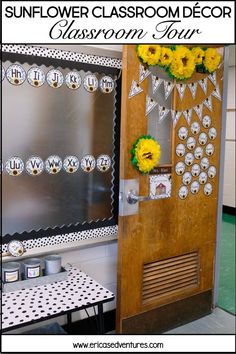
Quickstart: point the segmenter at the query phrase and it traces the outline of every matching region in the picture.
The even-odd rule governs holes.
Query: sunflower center
[[[156,51],[154,47],[151,47],[150,46],[149,51],[151,54],[155,54]]]
[[[146,152],[148,153],[143,153],[143,158],[151,160],[152,158],[152,153],[150,152]]]
[[[165,60],[169,59],[169,56],[166,54],[164,54],[164,58]]]
[[[187,66],[188,60],[186,57],[183,57],[182,60],[183,66]]]

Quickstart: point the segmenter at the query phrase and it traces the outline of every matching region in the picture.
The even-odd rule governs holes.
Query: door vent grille
[[[197,252],[187,254],[170,258],[163,260],[150,263],[144,264],[143,271],[143,278],[142,297],[143,303],[151,302],[163,297],[174,295],[179,291],[188,290],[189,288],[196,287],[198,283],[198,268],[199,258]]]

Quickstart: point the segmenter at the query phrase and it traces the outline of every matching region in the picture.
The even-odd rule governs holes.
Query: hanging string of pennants
[[[199,85],[205,95],[207,93],[208,79],[214,85],[214,89],[209,96],[204,99],[201,103],[187,109],[183,111],[177,111],[173,110],[161,105],[154,99],[148,95],[146,97],[146,117],[157,107],[159,119],[159,122],[161,122],[170,114],[173,121],[173,125],[175,126],[182,115],[184,116],[188,124],[190,125],[191,120],[193,112],[195,112],[200,120],[202,120],[202,116],[203,106],[207,107],[212,112],[212,95],[219,100],[221,100],[221,96],[219,87],[217,84],[217,76],[216,71],[206,77],[195,82],[187,83],[189,84],[181,83],[175,83],[156,76],[151,73],[151,71],[146,68],[140,63],[139,70],[139,81],[132,80],[130,91],[128,97],[131,98],[137,95],[143,91],[141,84],[146,78],[150,76],[151,80],[152,94],[155,94],[162,84],[163,83],[165,99],[166,101],[175,87],[177,91],[181,100],[183,100],[187,88],[189,90],[193,99],[195,99],[198,87]]]

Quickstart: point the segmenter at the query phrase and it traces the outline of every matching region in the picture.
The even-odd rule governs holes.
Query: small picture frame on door
[[[172,182],[172,178],[171,174],[161,174],[157,175],[153,175],[149,177],[150,189],[150,198],[153,199],[159,199],[168,198],[171,196]]]

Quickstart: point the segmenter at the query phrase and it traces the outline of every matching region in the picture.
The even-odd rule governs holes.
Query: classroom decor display
[[[40,87],[44,84],[45,80],[45,75],[42,69],[38,67],[33,67],[29,69],[27,73],[27,80],[30,85],[34,87]]]
[[[161,154],[161,150],[160,146],[156,140],[149,135],[143,135],[137,139],[133,145],[131,151],[131,162],[135,169],[142,173],[143,174],[149,173],[158,163],[160,159]]]
[[[75,156],[66,156],[63,162],[63,168],[66,172],[71,174],[76,172],[78,170],[79,166],[79,161],[77,157]]]
[[[12,64],[14,65],[9,66],[6,72],[6,75],[7,79],[11,84],[15,85],[19,85],[23,84],[26,78],[26,74],[25,71],[22,66],[16,64]]]
[[[84,77],[83,81],[83,84],[84,88],[86,91],[91,93],[96,91],[98,88],[98,80],[95,74],[88,74]]]
[[[150,198],[155,200],[160,199],[168,198],[171,196],[172,182],[172,178],[170,173],[166,173],[168,174],[162,174],[152,175],[149,177],[150,193]]]
[[[46,171],[50,174],[55,174],[59,173],[62,167],[62,161],[60,157],[56,155],[52,155],[48,157],[45,162],[45,167]]]
[[[97,169],[101,172],[105,172],[109,170],[111,166],[111,158],[107,155],[101,155],[97,158],[96,165]]]
[[[84,172],[89,173],[93,171],[96,165],[96,161],[94,157],[95,156],[89,155],[87,155],[83,157],[81,161],[81,167]]]
[[[152,45],[137,45],[136,47],[137,55],[142,64],[149,66],[158,66],[164,69],[168,74],[170,78],[174,78],[177,80],[185,80],[190,78],[196,70],[198,72],[212,74],[218,67],[222,59],[220,55],[215,48],[208,48],[192,47],[188,48],[182,45],[175,45],[170,47],[150,44]]]
[[[21,158],[14,156],[7,160],[6,164],[5,165],[5,169],[7,173],[11,176],[19,176],[24,170],[24,163]]]
[[[81,85],[81,78],[80,74],[76,71],[70,71],[70,72],[66,74],[65,79],[66,86],[70,89],[75,90],[77,90]]]
[[[60,88],[62,85],[64,81],[64,79],[63,75],[60,70],[55,69],[51,69],[47,74],[46,79],[49,86],[53,88]]]
[[[101,91],[106,94],[111,93],[114,89],[115,84],[113,79],[109,76],[104,76],[100,79],[99,84],[99,86]]]
[[[26,163],[26,171],[27,171],[29,175],[35,176],[39,175],[43,172],[44,168],[44,163],[42,159],[40,157],[36,156],[33,156],[29,158]]]
[[[143,90],[140,85],[141,84],[137,83],[134,79],[131,84],[131,86],[128,98],[131,98],[142,92]]]

